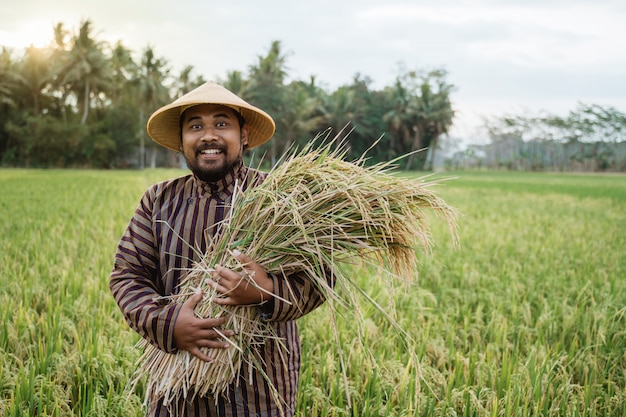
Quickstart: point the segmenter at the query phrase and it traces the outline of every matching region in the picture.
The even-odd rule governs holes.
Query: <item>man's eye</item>
[[[219,122],[217,122],[216,125],[216,127],[226,127],[227,125],[227,123],[223,121]]]

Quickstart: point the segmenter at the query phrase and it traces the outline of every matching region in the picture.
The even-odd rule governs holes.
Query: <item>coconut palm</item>
[[[311,133],[317,129],[321,121],[321,116],[315,114],[320,102],[320,97],[316,95],[314,90],[311,90],[310,86],[302,82],[291,82],[286,88],[284,111],[277,115],[278,123],[284,128],[283,135],[285,139],[284,148],[281,153],[294,143],[300,143],[308,141],[311,137]]]
[[[452,125],[454,114],[449,97],[452,90],[453,86],[444,82],[439,75],[431,73],[423,82],[420,87],[420,93],[414,103],[415,126],[414,131],[414,136],[411,151],[422,148],[429,148],[429,153],[424,158],[424,162],[422,166],[427,169],[431,169],[440,136],[448,133],[449,129]],[[419,154],[412,153],[407,160],[406,169],[410,169],[415,158],[422,157],[423,153]]]
[[[354,118],[356,114],[356,110],[354,106],[355,92],[348,87],[342,86],[329,95],[324,95],[322,103],[322,111],[324,127],[330,127],[334,132],[338,132],[348,125],[354,122]]]
[[[407,159],[405,168],[410,169],[416,159],[420,162],[418,168],[426,168],[427,156],[426,152],[415,152],[421,149],[429,148],[431,153],[431,161],[439,138],[442,134],[446,134],[451,126],[454,115],[449,96],[454,87],[444,81],[446,71],[436,70],[423,75],[413,72],[408,72],[398,77],[393,87],[386,89],[392,108],[383,116],[396,140],[398,154],[411,153]]]
[[[15,105],[12,96],[12,88],[13,82],[16,72],[15,67],[16,65],[11,56],[11,52],[7,47],[2,47],[0,54],[0,104],[5,105]]]
[[[131,83],[133,87],[139,110],[139,128],[138,132],[140,144],[140,148],[139,165],[142,170],[145,166],[145,127],[147,120],[147,115],[159,107],[167,103],[170,99],[169,91],[166,86],[166,81],[169,74],[168,61],[162,58],[157,58],[152,47],[147,47],[144,51],[137,76]],[[156,151],[152,148],[151,166],[155,164]]]
[[[187,93],[197,87],[206,82],[202,76],[203,75],[196,76],[195,78],[191,77],[194,70],[194,66],[188,65],[183,68],[178,76],[174,81],[174,96],[179,97]]]
[[[251,86],[251,83],[249,79],[246,79],[241,71],[229,71],[225,79],[220,81],[223,86],[235,94],[241,97],[251,97],[252,95],[250,90]]]
[[[253,104],[263,109],[272,115],[280,115],[284,110],[285,96],[285,89],[284,85],[286,76],[286,55],[282,53],[280,41],[273,41],[267,56],[259,56],[257,64],[251,66],[249,71],[250,87],[248,94],[242,97]],[[288,139],[284,136],[286,128],[282,124],[281,120],[276,120],[277,124],[276,129],[276,135],[272,141],[268,142],[271,164],[274,165],[281,149],[283,149]],[[267,149],[263,144],[259,150]]]
[[[133,90],[128,88],[129,82],[137,77],[139,67],[132,58],[132,51],[124,46],[119,40],[111,51],[110,63],[111,65],[111,87],[109,94],[113,106],[117,106],[120,102],[129,100],[133,95]]]
[[[414,115],[412,112],[410,91],[403,83],[401,79],[397,78],[393,86],[388,87],[384,90],[389,109],[383,116],[383,120],[388,126],[391,138],[390,143],[390,151],[395,154],[405,153],[413,133],[414,121]]]
[[[86,124],[93,99],[98,99],[98,94],[106,92],[111,86],[113,73],[110,65],[110,61],[104,52],[106,44],[92,37],[92,24],[90,20],[86,20],[81,23],[78,33],[71,37],[71,48],[67,51],[62,81],[68,84],[76,96],[81,115],[81,124]]]
[[[18,62],[13,73],[13,79],[16,89],[15,99],[17,104],[30,109],[33,116],[37,117],[41,115],[44,107],[49,99],[45,92],[50,85],[55,76],[56,72],[55,68],[50,63],[51,50],[48,48],[38,48],[30,45],[25,51],[23,59]]]

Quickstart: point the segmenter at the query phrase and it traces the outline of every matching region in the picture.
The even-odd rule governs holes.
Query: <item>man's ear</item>
[[[248,145],[248,130],[247,126],[244,125],[241,129],[241,144],[243,148],[243,149],[247,149]]]

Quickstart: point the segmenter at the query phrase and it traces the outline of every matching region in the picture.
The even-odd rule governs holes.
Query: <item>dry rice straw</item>
[[[222,328],[235,330],[236,335],[228,339],[232,346],[227,349],[202,349],[214,362],[204,362],[184,351],[166,353],[144,341],[139,344],[145,351],[139,362],[138,378],[149,374],[148,395],[163,399],[165,406],[175,407],[183,397],[188,400],[196,396],[214,395],[216,400],[237,379],[243,365],[261,369],[254,349],[267,338],[275,337],[269,325],[260,319],[258,306],[220,306],[210,301],[219,294],[205,284],[214,265],[219,264],[235,270],[244,271],[231,254],[235,248],[247,254],[270,273],[287,276],[294,273],[302,273],[315,284],[329,302],[331,310],[341,306],[358,308],[356,295],[365,295],[369,302],[376,303],[336,265],[341,263],[360,264],[362,260],[388,271],[390,276],[410,278],[416,275],[416,250],[429,251],[430,237],[425,210],[431,211],[446,220],[455,239],[457,212],[429,189],[439,181],[409,180],[391,174],[395,161],[366,167],[364,157],[354,162],[344,161],[345,152],[335,139],[328,142],[319,137],[301,150],[288,153],[262,184],[234,197],[229,218],[223,225],[221,238],[213,244],[185,277],[178,294],[171,297],[171,302],[184,303],[199,287],[205,294],[196,308],[197,317],[226,317],[227,321]],[[282,402],[274,390],[275,401]],[[381,273],[372,278],[385,279]]]

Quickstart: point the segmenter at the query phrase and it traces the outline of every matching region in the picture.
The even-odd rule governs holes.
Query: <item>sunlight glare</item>
[[[52,42],[54,36],[53,31],[53,26],[48,22],[44,23],[40,22],[30,21],[12,31],[0,30],[0,47],[3,46],[15,49],[24,49],[32,45],[39,48],[47,46]]]

